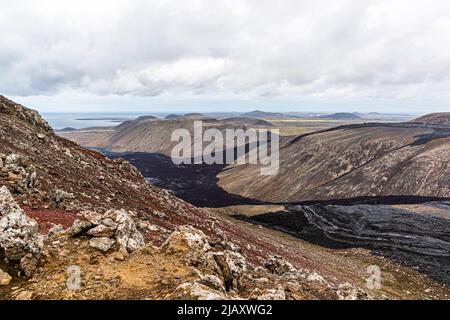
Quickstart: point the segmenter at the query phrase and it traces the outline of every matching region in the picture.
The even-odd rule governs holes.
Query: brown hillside
[[[276,202],[295,202],[311,200],[326,200],[365,197],[396,196],[450,197],[450,164],[448,160],[450,153],[450,139],[447,132],[408,124],[390,125],[366,125],[348,126],[307,135],[291,140],[280,147],[280,170],[276,176],[259,176],[259,167],[249,165],[231,166],[219,174],[219,185],[229,192],[251,198]]]
[[[441,113],[434,113],[425,115],[420,117],[413,120],[411,120],[411,122],[416,123],[428,124],[432,124],[449,125],[450,123],[450,112],[443,112]]]

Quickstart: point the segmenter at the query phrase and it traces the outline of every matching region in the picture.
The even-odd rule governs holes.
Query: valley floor
[[[361,248],[331,249],[306,241],[282,231],[269,228],[251,222],[235,219],[236,214],[250,217],[272,212],[276,212],[284,208],[280,206],[256,205],[239,205],[222,208],[214,208],[209,210],[223,217],[250,233],[267,241],[283,247],[288,254],[287,259],[295,261],[300,265],[307,266],[321,274],[329,275],[333,277],[340,276],[340,281],[348,281],[357,283],[360,287],[366,287],[369,274],[366,269],[370,266],[378,266],[381,271],[381,288],[370,292],[377,298],[389,297],[395,299],[450,299],[450,288],[411,268],[406,267],[387,258],[372,254],[370,250]]]

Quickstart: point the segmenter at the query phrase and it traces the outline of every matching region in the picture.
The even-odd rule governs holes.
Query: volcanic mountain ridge
[[[422,116],[413,120],[411,120],[411,122],[416,123],[427,124],[450,125],[450,113],[448,112],[443,112],[441,113],[433,113]]]
[[[385,123],[347,125],[299,136],[282,139],[280,146],[280,168],[278,174],[271,176],[261,176],[255,180],[260,168],[256,165],[230,165],[218,174],[219,186],[230,193],[252,199],[283,203],[295,203],[307,201],[325,201],[377,197],[403,197],[446,198],[450,197],[449,181],[450,131],[446,126],[405,123],[391,124]]]

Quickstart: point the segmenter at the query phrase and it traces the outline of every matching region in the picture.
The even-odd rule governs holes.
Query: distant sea
[[[167,113],[42,113],[43,118],[55,129],[58,130],[63,129],[68,127],[78,129],[90,127],[109,127],[118,125],[124,121],[131,120],[143,115],[151,115],[159,118],[163,118],[169,114]]]

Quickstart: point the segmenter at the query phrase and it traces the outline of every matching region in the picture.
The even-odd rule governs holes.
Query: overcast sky
[[[117,111],[122,112],[229,111],[258,109],[280,111],[352,111],[411,112],[450,111],[450,0],[281,0],[162,1],[140,0],[42,0],[38,1],[0,0],[0,93],[41,111]]]

